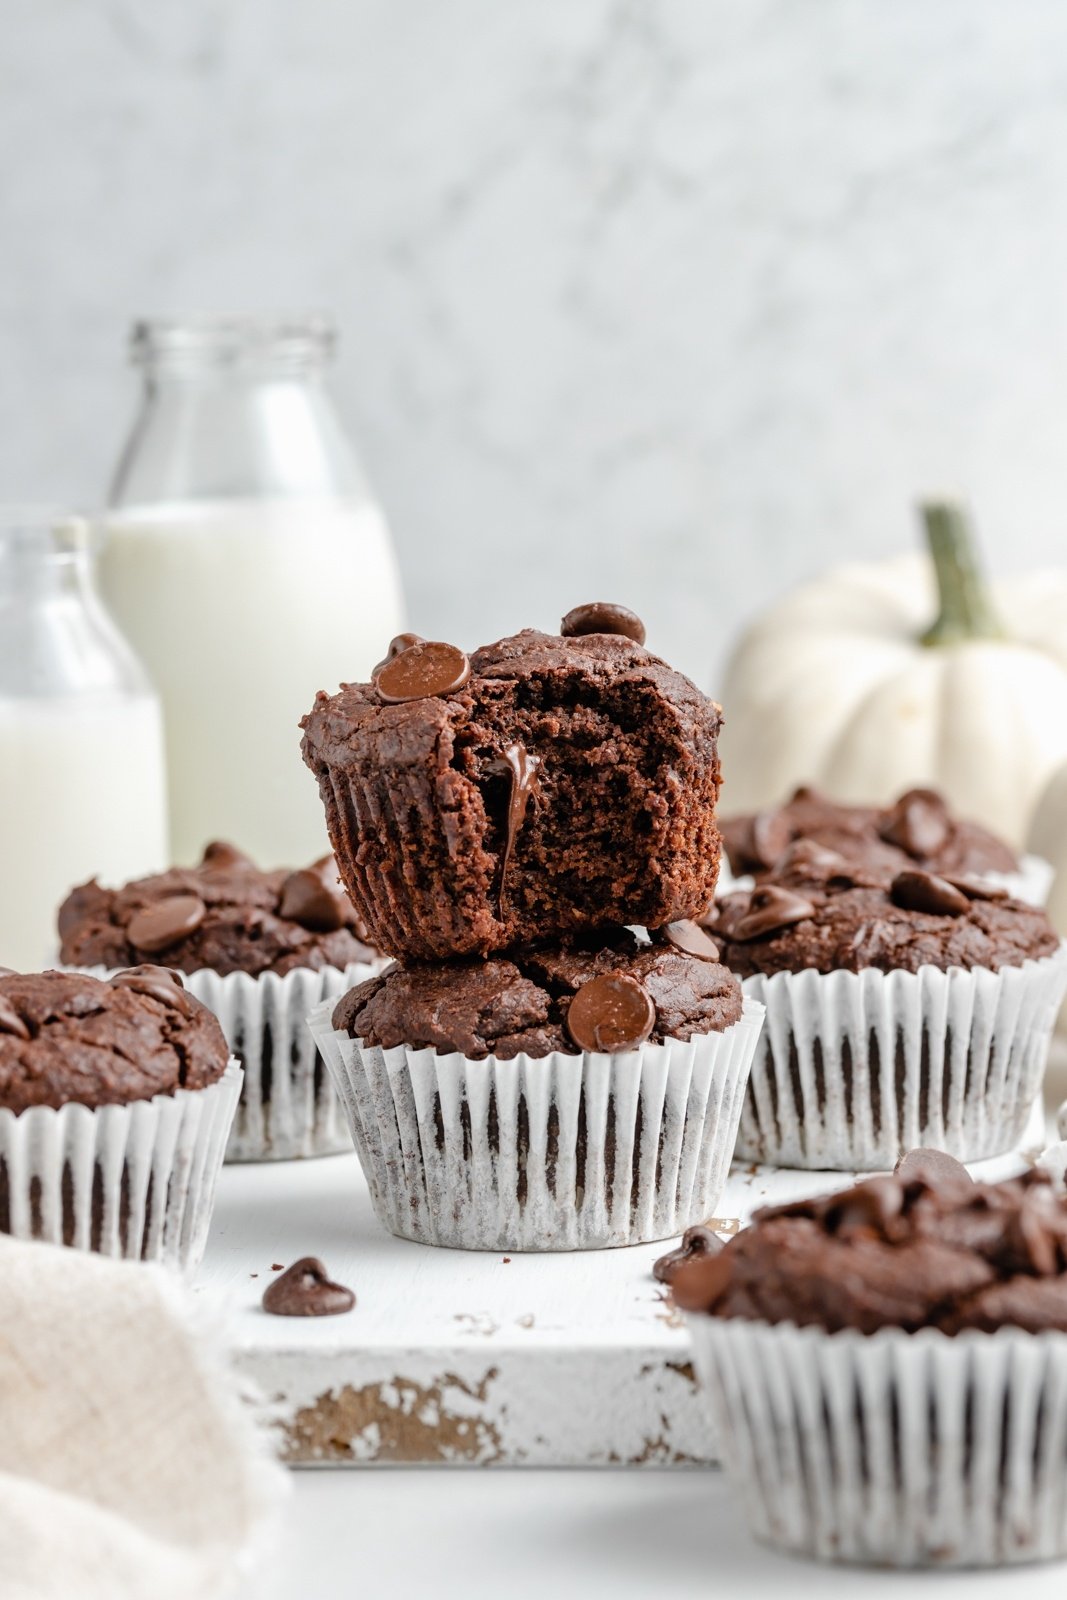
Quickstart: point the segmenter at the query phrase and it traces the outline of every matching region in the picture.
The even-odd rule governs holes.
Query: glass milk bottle
[[[56,960],[56,909],[71,887],[95,875],[110,884],[160,869],[167,863],[162,719],[159,704],[143,671],[105,611],[93,587],[87,523],[38,509],[0,509],[0,965],[33,971]]]
[[[299,720],[319,689],[335,690],[341,681],[366,678],[403,622],[398,574],[387,528],[346,439],[322,381],[335,344],[332,330],[321,318],[288,321],[228,319],[141,322],[133,329],[132,354],[143,375],[143,400],[110,493],[101,561],[103,593],[158,684],[165,708],[173,859],[189,863],[216,836],[231,839],[265,865],[303,864],[328,850],[322,806],[299,751]]]

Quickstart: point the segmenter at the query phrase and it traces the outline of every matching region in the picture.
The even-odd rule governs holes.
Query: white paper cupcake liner
[[[220,1080],[204,1088],[96,1108],[71,1103],[59,1108],[33,1107],[20,1113],[0,1109],[0,1230],[16,1237],[88,1249],[109,1256],[161,1262],[191,1272],[203,1255],[214,1202],[216,1182],[241,1087],[242,1067],[232,1058]]]
[[[983,881],[995,887],[1004,888],[1012,897],[1039,907],[1046,905],[1055,872],[1051,863],[1042,857],[1026,854],[1020,858],[1019,869],[1013,873],[987,872],[979,875]]]
[[[742,1019],[729,1029],[612,1056],[600,1053],[476,1060],[426,1049],[371,1048],[332,1028],[332,1004],[318,1006],[309,1021],[343,1103],[380,1222],[394,1234],[423,1243],[481,1250],[543,1251],[604,1248],[669,1238],[713,1213],[727,1176],[763,1007],[746,998]]]
[[[709,1397],[723,1462],[757,1537],[778,1547],[827,1560],[897,1566],[988,1566],[1053,1559],[1067,1555],[1067,1333],[1033,1334],[1009,1327],[992,1334],[969,1331],[952,1338],[933,1328],[913,1334],[887,1327],[873,1336],[695,1315],[688,1317],[698,1376]]]
[[[756,1053],[737,1143],[738,1157],[776,1166],[856,1171],[888,1169],[907,1150],[923,1146],[946,1151],[963,1161],[975,1161],[1011,1150],[1021,1138],[1042,1079],[1056,1013],[1067,985],[1067,944],[1052,956],[996,971],[923,967],[916,973],[868,970],[822,974],[812,969],[744,979],[744,992],[767,1006],[766,1022]]]
[[[244,1084],[225,1157],[227,1163],[320,1156],[350,1151],[351,1139],[328,1075],[306,1025],[310,1010],[329,997],[335,999],[380,970],[383,962],[359,963],[344,968],[296,969],[283,976],[270,972],[255,976],[241,972],[220,975],[206,968],[182,976],[185,989],[217,1016],[230,1048],[245,1070]],[[111,976],[109,968],[86,969],[99,978]]]

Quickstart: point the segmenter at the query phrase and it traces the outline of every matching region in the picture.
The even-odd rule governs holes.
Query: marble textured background
[[[335,311],[344,334],[334,388],[391,518],[407,572],[413,625],[467,644],[528,620],[551,624],[572,601],[604,595],[629,601],[648,618],[652,642],[711,684],[728,635],[764,598],[834,558],[891,552],[915,538],[909,502],[923,487],[963,486],[978,509],[992,560],[1004,567],[1061,556],[1067,509],[1067,9],[1051,0],[540,0],[197,0],[148,7],[138,0],[7,0],[0,64],[0,498],[99,499],[132,409],[135,386],[123,363],[124,328],[134,312],[320,305]]]

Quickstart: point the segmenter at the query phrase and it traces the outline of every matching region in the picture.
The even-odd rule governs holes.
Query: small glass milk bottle
[[[298,722],[318,690],[365,678],[403,622],[399,579],[389,536],[322,381],[334,348],[333,330],[322,320],[203,319],[141,322],[132,331],[132,354],[143,375],[142,403],[111,488],[101,562],[103,593],[161,689],[166,723],[173,855],[178,862],[192,862],[211,838],[229,838],[265,865],[299,865],[328,850],[322,804],[300,755]]]
[[[40,508],[0,508],[0,965],[34,971],[56,959],[56,909],[72,886],[94,876],[112,885],[166,866],[165,784],[161,708],[144,672],[102,606],[92,581],[88,525],[84,521]]]

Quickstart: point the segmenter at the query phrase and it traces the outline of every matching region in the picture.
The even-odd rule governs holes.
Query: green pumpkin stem
[[[983,639],[1004,639],[1006,634],[992,601],[987,583],[979,566],[975,541],[967,513],[959,503],[945,501],[923,503],[921,510],[930,554],[933,561],[938,592],[939,609],[934,624],[919,638],[923,646],[938,647]]]

